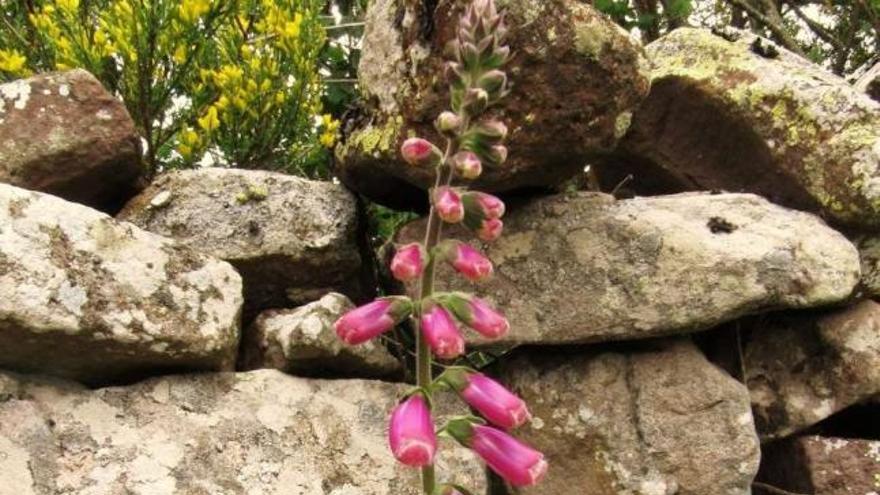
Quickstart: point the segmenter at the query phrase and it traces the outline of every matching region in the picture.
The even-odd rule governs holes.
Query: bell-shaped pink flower
[[[394,278],[402,282],[408,282],[416,279],[420,277],[427,262],[428,256],[426,251],[420,243],[412,243],[401,247],[397,250],[390,264],[390,268]]]
[[[493,267],[491,261],[474,248],[467,244],[458,242],[453,247],[447,257],[453,268],[469,280],[474,281],[480,281],[485,279],[492,275],[493,271]]]
[[[508,321],[504,316],[483,300],[473,296],[467,303],[462,315],[459,316],[465,323],[486,338],[493,339],[501,337],[509,331],[510,325]]]
[[[387,297],[378,299],[349,311],[339,318],[334,325],[335,330],[340,339],[347,344],[354,345],[365,342],[381,334],[390,329],[401,320],[407,316],[411,310],[411,304],[406,297]]]
[[[447,223],[459,223],[464,217],[464,207],[460,195],[452,188],[444,186],[437,189],[434,194],[434,205],[440,218]]]
[[[515,487],[530,486],[539,482],[547,472],[548,466],[543,454],[500,430],[485,425],[474,425],[468,444],[473,451],[486,462],[491,469],[509,483]]]
[[[441,359],[453,359],[463,354],[465,347],[465,342],[452,317],[441,305],[435,304],[423,312],[420,320],[422,333],[433,353]]]
[[[477,237],[486,242],[491,242],[496,240],[501,236],[503,229],[503,222],[497,218],[489,218],[482,221],[480,228],[476,230]]]
[[[524,401],[499,383],[480,373],[472,373],[467,375],[467,385],[459,393],[464,400],[490,422],[497,426],[508,430],[521,426],[530,418],[530,414]]]
[[[391,417],[389,429],[389,439],[390,447],[395,458],[404,465],[415,467],[421,467],[432,464],[437,448],[437,442],[433,419],[428,405],[423,397],[419,395],[413,395],[398,405],[394,410]]]
[[[442,158],[442,152],[432,143],[422,138],[414,137],[405,140],[401,147],[401,154],[404,160],[411,165],[418,166],[436,166]]]
[[[478,156],[474,153],[470,151],[460,151],[453,156],[452,161],[454,167],[461,177],[468,179],[476,179],[482,172],[482,165]]]

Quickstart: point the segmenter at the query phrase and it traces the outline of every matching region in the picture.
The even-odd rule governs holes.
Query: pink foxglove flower
[[[462,200],[467,210],[472,211],[476,215],[482,218],[497,219],[501,218],[505,212],[505,204],[497,197],[493,195],[476,191],[468,191],[462,195]]]
[[[391,417],[389,431],[389,442],[394,457],[402,464],[413,467],[421,467],[432,464],[437,447],[437,441],[434,429],[434,424],[428,404],[421,395],[413,395],[398,405],[394,410]]]
[[[491,242],[496,240],[501,236],[503,229],[503,222],[497,218],[489,218],[482,221],[480,228],[476,232],[477,237],[486,242]]]
[[[452,161],[454,167],[461,177],[468,179],[476,179],[482,172],[482,165],[478,156],[474,153],[470,151],[460,151],[453,156]]]
[[[457,307],[456,315],[466,324],[485,337],[491,339],[499,338],[504,335],[509,331],[510,325],[508,321],[504,316],[483,300],[476,297],[472,297],[463,305]]]
[[[491,276],[493,272],[493,267],[491,261],[474,248],[467,244],[459,242],[451,244],[452,248],[448,250],[447,259],[453,267],[453,268],[469,280],[474,281],[481,281]]]
[[[530,418],[530,414],[524,401],[499,383],[480,373],[467,374],[465,387],[458,392],[464,400],[490,422],[495,425],[508,430],[521,426]]]
[[[406,297],[386,297],[377,299],[372,302],[349,311],[337,320],[334,325],[335,330],[340,339],[347,344],[354,345],[365,342],[389,330],[411,312],[411,304]]]
[[[441,305],[434,305],[422,313],[420,324],[422,333],[434,354],[442,359],[452,359],[464,354],[465,342],[451,315]]]
[[[394,278],[402,282],[408,282],[416,279],[421,276],[428,259],[427,252],[420,243],[412,243],[401,247],[397,250],[390,264],[390,268]]]
[[[543,454],[521,442],[503,431],[488,426],[474,425],[468,444],[471,449],[486,462],[493,471],[512,485],[518,487],[534,485],[540,481],[547,472],[548,466]]]
[[[438,214],[442,220],[448,223],[459,223],[464,217],[464,207],[460,195],[452,188],[444,186],[437,189],[434,194],[434,204]]]
[[[406,140],[401,147],[401,154],[404,160],[411,165],[418,166],[436,166],[442,158],[442,152],[432,143],[422,138],[414,137]]]

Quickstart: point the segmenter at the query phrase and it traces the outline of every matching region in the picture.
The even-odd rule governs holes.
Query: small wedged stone
[[[341,185],[330,182],[314,181],[275,172],[219,168],[203,168],[198,170],[174,171],[161,175],[142,193],[128,203],[118,218],[131,222],[149,231],[172,238],[186,246],[229,262],[239,271],[245,283],[245,321],[265,309],[290,307],[314,301],[334,289],[358,300],[371,287],[362,280],[363,262],[357,240],[359,231],[356,198]]]
[[[77,69],[66,72],[42,74],[0,85],[0,182],[52,194],[110,212],[115,212],[142,187],[141,182],[147,171],[141,160],[140,139],[133,122],[122,102],[105,90],[99,81],[85,70]]]
[[[505,231],[500,239],[484,247],[496,268],[492,280],[476,284],[465,281],[443,262],[437,272],[437,290],[463,290],[484,297],[508,314],[511,331],[495,345],[561,344],[634,339],[698,331],[747,314],[779,308],[805,308],[836,303],[849,297],[858,281],[860,272],[858,253],[852,244],[813,215],[783,208],[751,194],[708,194],[694,193],[616,201],[608,195],[583,193],[540,198],[514,207],[504,219]],[[422,239],[425,219],[407,224],[394,239],[401,244]],[[444,230],[455,238],[476,242],[473,236],[460,228]],[[470,336],[474,344],[485,345],[489,342]],[[404,293],[404,287],[388,287],[397,293]]]
[[[274,368],[297,375],[331,377],[381,378],[401,373],[402,369],[400,362],[376,339],[354,346],[344,344],[336,334],[333,325],[335,321],[354,306],[349,299],[339,293],[330,293],[316,301],[295,309],[269,310],[260,314],[244,337],[245,341],[242,347],[244,369]]]
[[[542,494],[663,495],[747,495],[758,466],[760,453],[745,387],[706,360],[689,341],[660,342],[654,341],[628,347],[554,350],[550,352],[540,348],[524,348],[516,352],[516,357],[503,362],[499,374],[529,405],[533,420],[514,433],[545,454],[551,467],[543,483],[516,493],[534,495]]]
[[[676,192],[684,190],[720,190],[756,193],[784,206],[817,212],[834,224],[874,228],[880,226],[880,104],[846,82],[809,61],[749,32],[731,30],[722,37],[704,29],[679,28],[645,47],[652,62],[651,91],[634,115],[618,156],[600,168],[613,176],[620,163],[636,177],[629,185],[641,193],[655,193],[637,189],[640,183],[648,189],[655,186],[653,177],[675,178],[678,188],[661,192]]]
[[[745,381],[749,389],[757,426],[763,441],[784,437],[815,424],[854,404],[869,400],[880,393],[880,303],[867,300],[850,307],[823,314],[797,315],[772,315],[758,320],[743,350],[743,367],[745,371]]]
[[[3,479],[0,490],[3,495],[55,495],[65,493],[81,495],[163,494],[200,495],[269,495],[278,494],[321,495],[420,495],[419,470],[403,467],[390,455],[386,435],[389,412],[406,390],[407,385],[361,380],[312,380],[288,376],[274,369],[241,373],[222,373],[171,376],[142,382],[136,385],[88,391],[69,383],[48,382],[9,376],[20,394],[11,400],[0,401],[0,467]],[[460,483],[479,495],[486,494],[485,470],[469,451],[444,440],[438,453],[437,469],[443,479]]]
[[[817,436],[805,436],[788,439],[764,447],[759,480],[771,486],[795,493],[803,493],[820,495],[869,495],[877,493],[880,488],[880,440],[840,438]],[[777,495],[769,491],[759,490],[756,495]]]
[[[497,3],[506,13],[512,59],[506,68],[512,92],[488,113],[504,121],[510,130],[508,162],[499,168],[486,168],[475,186],[486,191],[504,191],[557,185],[581,171],[588,156],[610,151],[626,131],[632,112],[648,91],[648,65],[641,47],[611,20],[586,3],[573,0],[508,0]],[[399,156],[399,146],[412,133],[432,140],[442,148],[443,142],[433,127],[434,118],[449,105],[448,87],[442,79],[446,43],[453,38],[457,22],[465,3],[446,0],[435,2],[379,0],[369,3],[358,82],[367,104],[362,113],[349,121],[344,138],[336,148],[336,174],[353,189],[378,202],[400,208],[416,206],[433,180],[434,171],[407,165]]]
[[[233,368],[239,340],[239,320],[242,303],[241,278],[229,264],[195,252],[92,209],[45,194],[0,183],[0,368],[53,375],[99,384],[173,370],[220,370]]]
[[[880,235],[872,234],[874,235],[866,235],[856,236],[855,241],[860,253],[862,276],[861,285],[863,290],[871,297],[876,298],[880,298]]]

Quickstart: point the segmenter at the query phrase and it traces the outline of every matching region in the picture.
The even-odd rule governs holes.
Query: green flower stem
[[[432,370],[432,359],[429,347],[422,335],[420,330],[418,320],[416,320],[416,337],[417,354],[416,358],[417,376],[417,386],[428,390],[433,381]],[[449,162],[458,144],[450,140],[443,159],[438,167],[434,186],[434,190],[450,183],[452,176],[452,168]],[[440,238],[442,222],[432,203],[430,211],[424,244],[429,253],[437,244]],[[423,272],[420,283],[420,302],[433,295],[434,283],[435,260],[433,255],[429,260]],[[433,464],[422,468],[422,481],[424,494],[432,495],[435,490],[435,472]]]

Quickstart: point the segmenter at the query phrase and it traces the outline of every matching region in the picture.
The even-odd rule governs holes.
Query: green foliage
[[[394,210],[372,202],[367,204],[367,213],[369,220],[369,231],[378,245],[391,240],[396,231],[405,224],[419,217],[418,214],[411,212]]]
[[[14,2],[2,5],[4,22],[0,27],[0,78],[21,77],[33,72],[81,67],[93,73],[110,90],[121,97],[146,141],[146,157],[153,170],[193,166],[202,161],[245,168],[284,170],[308,176],[326,177],[329,155],[325,150],[334,144],[338,123],[328,115],[321,117],[324,86],[318,71],[318,61],[327,37],[320,14],[326,0],[48,0],[34,4]]]

